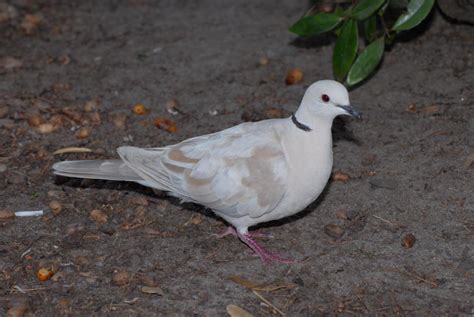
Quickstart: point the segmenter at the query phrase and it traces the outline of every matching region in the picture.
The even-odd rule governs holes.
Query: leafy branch
[[[335,78],[350,87],[361,82],[372,74],[382,59],[386,45],[391,43],[400,32],[412,29],[418,25],[428,16],[434,5],[434,0],[361,0],[359,1],[350,1],[350,5],[342,6],[338,5],[329,12],[321,12],[303,17],[290,27],[289,31],[303,37],[315,36],[329,32],[334,32],[337,37],[332,59]],[[367,45],[359,51],[359,40],[361,34]],[[393,14],[400,10],[400,4],[403,11],[396,19],[392,18]]]

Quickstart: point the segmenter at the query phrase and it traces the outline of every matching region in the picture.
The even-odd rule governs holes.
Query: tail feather
[[[66,161],[55,163],[52,168],[53,168],[55,174],[68,177],[109,180],[124,181],[142,182],[144,178],[142,178],[130,168],[121,160],[89,160],[85,161]]]

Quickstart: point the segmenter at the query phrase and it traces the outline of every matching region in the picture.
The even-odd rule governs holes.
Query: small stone
[[[416,241],[416,237],[412,234],[411,233],[407,234],[402,238],[401,245],[405,248],[407,249],[412,248]]]
[[[53,200],[49,203],[49,207],[53,214],[55,215],[59,215],[61,213],[62,209],[62,205],[59,201],[55,200]]]
[[[291,70],[287,73],[287,74],[286,80],[285,81],[287,85],[291,85],[296,84],[302,81],[303,79],[303,73],[300,69],[296,68]]]
[[[177,115],[179,113],[178,109],[179,105],[178,101],[175,99],[171,99],[167,101],[165,107],[166,105],[166,108],[167,112],[173,115]]]
[[[108,216],[103,212],[101,210],[95,209],[90,212],[90,216],[96,223],[100,224],[104,224],[107,222],[108,218]]]
[[[128,284],[130,281],[131,276],[130,275],[127,271],[123,271],[115,270],[112,277],[112,281],[114,285],[118,286],[122,286]]]
[[[75,133],[76,138],[80,139],[84,139],[89,137],[92,131],[90,127],[82,127]]]
[[[36,274],[38,279],[39,280],[43,282],[49,280],[54,274],[54,272],[48,268],[40,268],[37,272]]]
[[[259,62],[258,62],[260,66],[264,66],[269,64],[269,60],[267,56],[263,56],[259,58]]]
[[[55,129],[54,125],[50,123],[42,123],[36,128],[36,132],[37,131],[42,134],[47,134],[52,133]]]
[[[95,99],[90,100],[85,103],[83,108],[85,112],[92,112],[98,109],[99,103],[98,99],[94,98]]]
[[[2,163],[0,163],[0,173],[2,173],[6,171],[7,169],[7,165]]]
[[[123,113],[117,113],[112,115],[111,116],[111,120],[115,127],[120,129],[124,129],[126,127],[127,115]]]
[[[342,227],[338,225],[334,224],[327,224],[324,228],[324,232],[329,236],[333,238],[339,238],[343,236],[345,232],[345,229]]]
[[[40,124],[44,123],[44,120],[41,115],[37,114],[30,114],[32,115],[28,116],[28,123],[30,127],[35,127],[35,128],[39,126]]]
[[[148,113],[149,111],[143,104],[139,103],[133,106],[133,113],[137,114],[138,115],[144,115]]]

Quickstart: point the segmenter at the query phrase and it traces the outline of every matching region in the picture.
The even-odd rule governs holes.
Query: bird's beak
[[[354,109],[351,105],[338,105],[339,108],[341,108],[347,112],[347,114],[348,114],[358,119],[362,119],[362,114]]]

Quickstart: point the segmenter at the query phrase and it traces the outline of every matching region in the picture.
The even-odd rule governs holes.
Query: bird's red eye
[[[324,94],[321,96],[321,99],[325,102],[329,102],[330,101],[330,97],[328,95]]]

